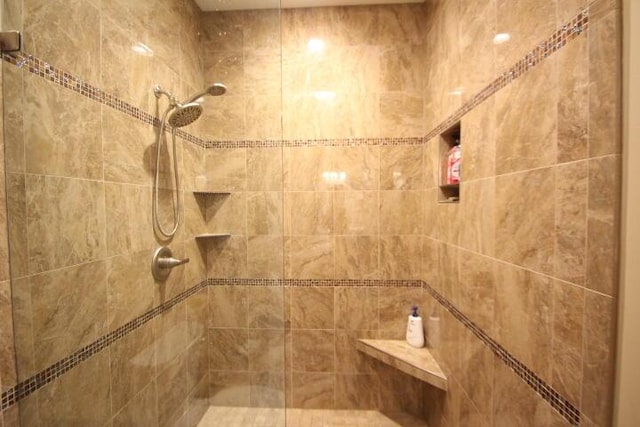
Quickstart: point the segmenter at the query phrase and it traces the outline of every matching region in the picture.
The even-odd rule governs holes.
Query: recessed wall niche
[[[460,122],[457,123],[439,135],[439,186],[438,203],[458,203],[460,199],[461,165],[461,129]]]

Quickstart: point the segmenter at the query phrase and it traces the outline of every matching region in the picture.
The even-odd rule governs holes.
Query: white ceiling
[[[297,8],[312,7],[335,6],[365,5],[380,4],[419,3],[421,3],[425,0],[195,0],[199,7],[204,11],[239,10],[286,8]]]

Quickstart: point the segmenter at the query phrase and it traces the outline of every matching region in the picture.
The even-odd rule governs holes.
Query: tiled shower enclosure
[[[192,0],[3,0],[2,27],[23,32],[23,51],[2,55],[3,149],[0,221],[0,379],[2,390],[1,426],[125,426],[266,425],[426,425],[432,426],[605,425],[611,424],[618,248],[620,144],[620,3],[616,0],[430,0],[410,4],[299,8],[222,11],[204,11]],[[415,303],[423,314],[440,318],[440,344],[430,349],[449,379],[446,393],[357,351],[357,339],[403,339],[408,314]],[[165,145],[160,170],[160,218],[169,225],[176,196],[182,199],[183,221],[174,238],[166,241],[153,234],[152,197],[159,118],[168,103],[152,94],[156,83],[183,99],[216,81],[228,86],[225,96],[204,98],[201,119],[175,131],[181,186],[174,188],[172,150]],[[443,148],[455,131],[464,154],[458,201],[450,198],[440,179]],[[175,268],[166,282],[155,281],[150,271],[151,255],[162,244],[190,263]]]

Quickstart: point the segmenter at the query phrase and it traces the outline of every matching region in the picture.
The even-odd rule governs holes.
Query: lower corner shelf
[[[231,237],[231,234],[227,233],[207,233],[203,234],[200,234],[195,236],[196,239],[204,239],[223,238],[227,238]]]
[[[358,350],[378,360],[439,389],[446,391],[448,387],[448,381],[446,376],[439,366],[428,348],[414,348],[404,341],[400,340],[381,340],[359,339],[357,345]]]

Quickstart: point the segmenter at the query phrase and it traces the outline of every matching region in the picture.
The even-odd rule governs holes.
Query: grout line
[[[591,157],[587,157],[575,160],[568,161],[561,163],[555,163],[522,170],[518,170],[510,172],[506,172],[501,174],[497,174],[492,176],[483,177],[463,182],[463,184],[466,183],[482,181],[500,177],[507,177],[519,174],[535,171],[543,170],[551,168],[558,167],[567,166],[583,162],[587,162],[593,160],[597,160],[609,157],[615,157],[621,155],[618,153],[612,153]]]
[[[577,284],[554,276],[547,273],[542,272],[520,265],[512,263],[496,257],[472,250],[454,243],[450,243],[444,240],[438,239],[431,236],[425,235],[425,237],[437,243],[449,246],[461,251],[469,253],[491,260],[500,264],[521,270],[555,281],[576,287],[578,287],[601,296],[613,299],[618,297],[615,295],[610,295],[587,287],[586,284]]]

